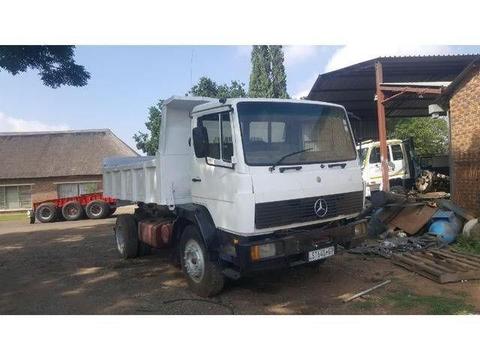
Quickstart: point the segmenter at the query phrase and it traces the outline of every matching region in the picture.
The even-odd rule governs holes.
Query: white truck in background
[[[392,139],[387,141],[388,163],[389,171],[390,189],[394,191],[400,191],[409,190],[414,187],[415,180],[420,173],[420,168],[415,159],[413,143],[411,139],[406,140]],[[360,154],[362,165],[362,175],[363,179],[366,184],[366,197],[370,196],[372,192],[381,190],[382,176],[380,157],[380,143],[377,141],[368,140],[360,143],[357,147]]]
[[[137,203],[138,207],[133,215],[119,215],[115,227],[115,237],[118,250],[125,259],[147,254],[152,247],[173,249],[192,290],[202,296],[211,296],[221,291],[226,277],[235,279],[254,272],[309,263],[318,264],[336,253],[338,243],[346,247],[366,234],[365,221],[355,219],[364,207],[364,188],[358,155],[346,111],[342,106],[314,101],[274,99],[218,99],[194,97],[172,97],[164,102],[158,151],[154,157],[105,159],[103,168],[105,195]]]

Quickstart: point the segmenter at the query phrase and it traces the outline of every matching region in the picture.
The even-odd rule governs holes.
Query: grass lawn
[[[28,219],[25,212],[20,212],[22,213],[0,213],[0,222],[3,221],[27,221]]]
[[[421,295],[401,287],[399,288],[392,288],[383,296],[375,296],[368,297],[363,301],[357,301],[352,304],[352,309],[357,313],[363,314],[368,313],[373,313],[376,308],[383,308],[387,309],[387,313],[396,314],[416,314],[439,315],[460,315],[473,313],[475,309],[473,305],[466,303],[466,294],[460,293],[445,293],[441,295]]]
[[[459,251],[472,254],[479,255],[480,255],[480,239],[476,237],[468,237],[463,235],[459,235],[456,240],[456,244],[453,247]]]

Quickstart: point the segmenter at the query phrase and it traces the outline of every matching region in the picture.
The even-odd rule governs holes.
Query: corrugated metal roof
[[[376,133],[376,124],[377,114],[375,98],[376,89],[375,76],[375,64],[378,60],[382,63],[384,75],[383,83],[440,83],[451,82],[475,59],[480,55],[473,54],[471,55],[445,55],[380,57],[359,63],[337,70],[319,75],[307,98],[313,100],[333,102],[345,106],[348,111],[359,117],[361,121],[353,122],[352,127],[356,128],[357,136],[363,137],[361,133],[365,132],[369,134]],[[386,103],[386,118],[428,116],[428,105],[432,103],[436,96],[425,94],[420,97],[415,94],[406,94]]]
[[[108,128],[99,130],[62,131],[42,132],[14,133],[0,133],[0,180],[6,179],[32,178],[62,176],[83,175],[98,175],[102,173],[102,162],[104,158],[115,156],[138,156],[138,154],[115,135]]]

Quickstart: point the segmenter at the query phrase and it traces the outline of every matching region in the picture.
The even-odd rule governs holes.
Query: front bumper
[[[242,237],[231,235],[224,233],[222,237],[222,247],[225,251],[220,252],[221,259],[230,267],[242,275],[254,272],[291,267],[308,263],[308,252],[332,246],[334,246],[336,254],[338,245],[346,246],[353,243],[362,241],[366,235],[366,222],[364,220],[346,224],[348,225],[337,226],[326,229],[319,227],[311,227],[281,231],[268,235],[246,237]],[[252,259],[252,247],[273,243],[278,252],[272,256],[255,260]],[[360,223],[364,230],[362,235],[355,231]]]

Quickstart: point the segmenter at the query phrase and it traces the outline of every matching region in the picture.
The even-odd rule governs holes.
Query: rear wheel
[[[83,212],[83,208],[81,205],[78,201],[70,201],[65,204],[62,208],[62,214],[65,219],[69,221],[79,220],[83,215],[84,211]]]
[[[185,228],[181,237],[181,261],[182,269],[186,276],[190,289],[199,296],[208,297],[218,294],[223,288],[225,280],[219,264],[209,259],[209,255],[206,250],[203,240],[199,232],[195,226],[190,225]]]
[[[138,253],[139,242],[138,237],[137,223],[133,215],[129,214],[123,214],[118,216],[114,230],[115,232],[115,237],[117,248],[120,254],[124,259],[137,257]]]
[[[101,200],[93,200],[87,204],[85,210],[88,218],[93,219],[99,219],[104,218],[108,216],[110,212],[110,208],[109,206],[105,201]]]
[[[57,216],[57,209],[54,203],[44,203],[40,205],[39,205],[36,210],[35,212],[35,216],[40,222],[45,223],[52,222],[56,220]]]

